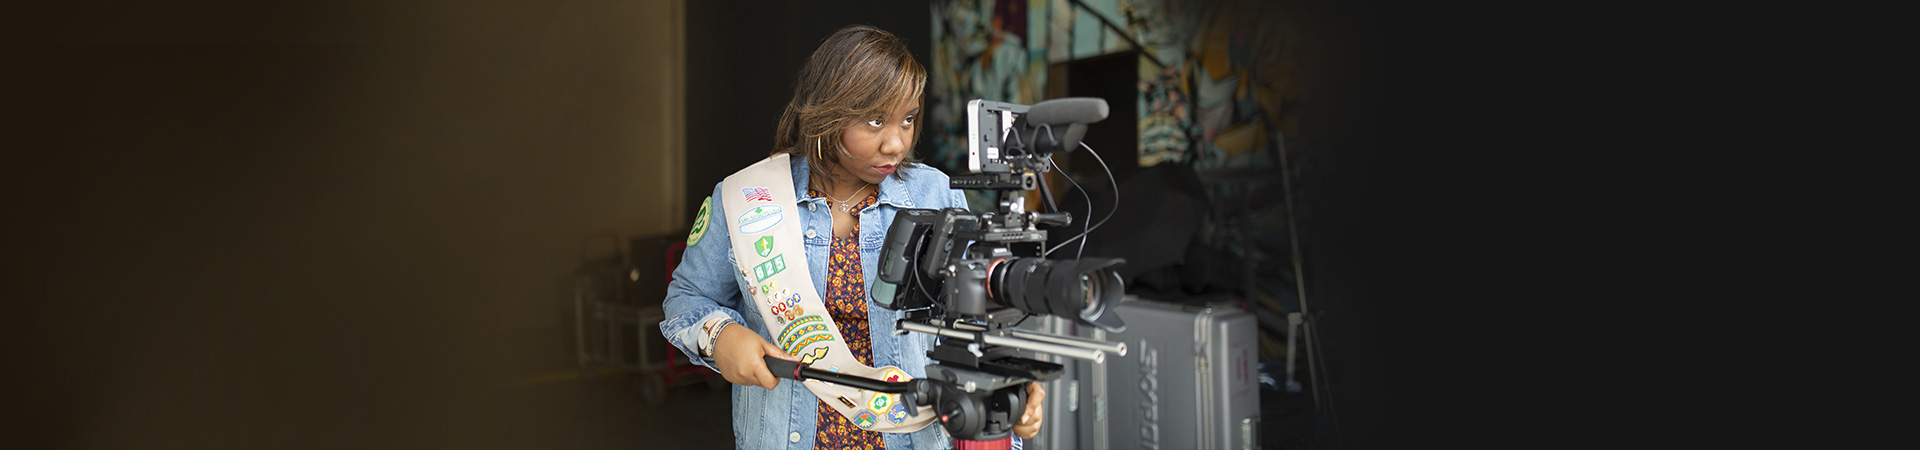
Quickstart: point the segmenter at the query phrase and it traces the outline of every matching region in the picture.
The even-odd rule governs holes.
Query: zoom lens
[[[1121,258],[1086,258],[1078,260],[1058,260],[1039,258],[1010,258],[995,265],[987,278],[990,295],[1001,304],[1033,314],[1066,317],[1113,332],[1124,331],[1125,325],[1111,309],[1122,297],[1124,289],[1120,275],[1111,268],[1125,262]]]

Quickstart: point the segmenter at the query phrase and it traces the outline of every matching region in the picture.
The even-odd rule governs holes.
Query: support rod
[[[903,330],[951,338],[973,340],[982,344],[1009,347],[1024,350],[1054,354],[1089,360],[1097,364],[1104,363],[1104,352],[1094,349],[1069,346],[1010,336],[953,330],[917,322],[901,321],[898,326]]]
[[[1011,336],[1064,345],[1097,350],[1114,353],[1118,356],[1126,356],[1127,350],[1125,343],[1119,343],[1103,341],[1097,341],[1072,337],[1030,332],[1022,330],[1007,330]]]

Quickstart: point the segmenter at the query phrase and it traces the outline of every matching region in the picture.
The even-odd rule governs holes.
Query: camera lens
[[[992,297],[1000,303],[1033,314],[1061,316],[1075,319],[1080,322],[1117,332],[1124,330],[1124,324],[1110,309],[1122,298],[1122,280],[1110,267],[1123,263],[1121,258],[1086,258],[1078,260],[1055,260],[1040,258],[1010,258],[994,266],[993,272],[987,278],[988,289]]]
[[[1083,314],[1095,313],[1100,305],[1096,300],[1101,292],[1101,287],[1098,286],[1095,278],[1087,274],[1082,274],[1079,279],[1080,285],[1080,290],[1085,294],[1081,297],[1085,305],[1080,312]]]

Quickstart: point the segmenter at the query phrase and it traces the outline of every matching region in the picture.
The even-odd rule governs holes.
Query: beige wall
[[[642,236],[684,228],[682,115],[683,5],[680,1],[530,0],[255,2],[212,0],[158,3],[106,0],[40,5],[0,17],[9,64],[0,81],[10,89],[0,126],[8,157],[0,166],[5,268],[0,271],[0,342],[8,368],[0,380],[23,391],[8,402],[35,420],[6,430],[12,448],[511,448],[510,435],[540,429],[564,403],[531,409],[499,395],[504,380],[570,366],[562,332],[568,276],[580,266],[582,241],[598,231]]]
[[[683,156],[680,5],[676,2],[584,1],[493,1],[414,5],[372,38],[378,45],[342,92],[369,102],[392,104],[349,125],[366,129],[367,144],[409,159],[394,165],[422,164],[419,173],[400,168],[387,183],[446,183],[460,188],[471,203],[417,211],[422,220],[501,239],[485,246],[500,253],[471,268],[493,284],[479,293],[502,330],[550,329],[561,325],[555,308],[568,276],[582,261],[582,240],[604,231],[626,236],[662,234],[682,227]],[[611,245],[596,240],[588,250],[604,251]]]

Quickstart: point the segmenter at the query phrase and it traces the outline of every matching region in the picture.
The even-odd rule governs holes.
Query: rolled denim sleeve
[[[947,207],[952,207],[970,209],[969,205],[965,198],[964,191],[957,189],[951,189],[950,203]]]
[[[714,318],[725,317],[739,323],[746,323],[740,311],[741,301],[740,290],[730,257],[731,245],[720,195],[720,187],[717,183],[709,202],[706,228],[701,238],[687,247],[668,287],[663,307],[665,318],[659,327],[666,338],[695,364],[717,370],[709,359],[701,357],[697,345],[701,332],[700,325]]]

